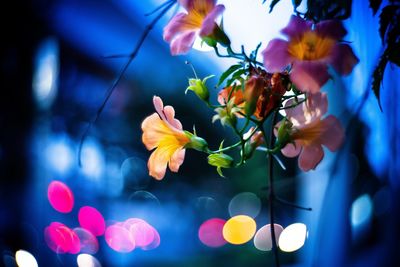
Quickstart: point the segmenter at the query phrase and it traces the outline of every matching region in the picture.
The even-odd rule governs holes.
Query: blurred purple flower
[[[359,61],[349,45],[340,42],[347,32],[340,21],[332,20],[323,21],[313,25],[312,22],[304,20],[297,16],[292,16],[290,22],[281,32],[288,37],[288,40],[277,39],[271,40],[266,49],[262,52],[266,69],[271,72],[280,72],[287,66],[291,64],[290,78],[296,87],[301,91],[314,93],[319,92],[321,87],[327,82],[330,77],[328,73],[328,65],[331,65],[339,74],[348,75]]]

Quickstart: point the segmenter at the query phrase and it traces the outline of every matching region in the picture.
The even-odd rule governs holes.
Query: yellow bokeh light
[[[254,235],[256,231],[256,223],[251,217],[244,215],[239,215],[233,217],[226,222],[223,228],[223,236],[226,241],[232,244],[238,245],[243,244],[249,241]]]

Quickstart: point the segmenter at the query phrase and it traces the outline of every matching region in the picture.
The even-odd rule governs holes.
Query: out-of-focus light
[[[53,102],[55,98],[57,93],[59,66],[59,49],[57,41],[53,38],[49,38],[42,42],[39,47],[35,58],[33,79],[32,83],[33,93],[39,107],[44,108],[48,108]]]
[[[38,264],[34,256],[30,253],[24,250],[18,250],[15,255],[15,258],[17,263],[19,267],[38,267]]]
[[[49,184],[48,189],[48,199],[52,207],[57,211],[63,213],[68,213],[73,209],[74,201],[74,197],[72,192],[69,187],[65,184],[59,181],[53,181]]]
[[[263,251],[268,251],[272,250],[272,243],[271,228],[271,224],[267,224],[259,229],[255,235],[254,240],[254,244],[257,249]],[[283,230],[282,226],[278,224],[274,224],[274,230],[276,243],[278,243],[279,237]]]
[[[143,250],[151,250],[157,248],[160,244],[160,236],[158,232],[155,228],[151,226],[151,228],[153,232],[153,236],[154,236],[153,240],[150,244],[146,246],[141,248]]]
[[[77,234],[72,230],[63,224],[58,222],[54,222],[49,225],[51,226],[46,227],[44,233],[46,242],[49,248],[55,252],[61,254],[68,253],[75,254],[80,251],[80,240]]]
[[[357,227],[363,224],[368,222],[370,220],[372,213],[372,201],[369,195],[368,194],[364,194],[357,198],[353,203],[351,209],[351,223],[353,227]]]
[[[156,207],[160,206],[160,203],[157,197],[153,194],[147,191],[141,190],[140,190],[133,193],[129,196],[129,201],[135,203],[135,204],[139,204],[150,205]]]
[[[124,253],[128,253],[134,250],[135,248],[135,241],[131,234],[127,229],[122,226],[118,225],[112,225],[108,227],[107,228],[105,234],[105,239],[107,244],[114,250],[118,252]]]
[[[129,230],[135,241],[136,246],[139,247],[144,247],[149,245],[153,242],[154,238],[154,233],[152,228],[147,222],[143,221],[139,221],[135,223],[131,225],[130,224]]]
[[[301,223],[295,223],[288,226],[281,232],[278,243],[281,250],[287,252],[293,252],[299,249],[304,245],[306,237],[307,237],[307,228],[305,224]]]
[[[3,257],[3,261],[4,267],[17,267],[17,264],[15,258],[13,256],[6,254],[4,254]]]
[[[105,163],[102,151],[99,144],[93,140],[87,140],[84,144],[82,148],[81,160],[82,166],[82,172],[87,176],[96,180],[102,176]]]
[[[202,41],[201,37],[198,36],[195,40],[193,45],[192,47],[197,50],[202,52],[206,52],[213,51],[214,49],[214,48],[208,45],[204,42]]]
[[[121,166],[121,174],[123,178],[124,182],[126,186],[135,190],[138,190],[146,188],[150,181],[150,178],[147,172],[147,167],[146,162],[142,159],[138,157],[131,157],[124,160]]]
[[[61,137],[59,138],[55,138],[46,146],[45,151],[45,157],[46,161],[52,169],[60,174],[64,174],[70,170],[74,163],[74,156],[69,140],[65,137]]]
[[[79,254],[77,258],[77,263],[78,267],[101,267],[101,265],[99,261],[93,256],[88,254]]]
[[[261,209],[261,202],[259,198],[253,193],[249,192],[238,193],[235,197],[233,197],[229,204],[229,213],[231,217],[238,215],[246,215],[251,217],[254,218],[258,215]]]
[[[201,242],[205,245],[209,247],[218,247],[222,246],[227,243],[223,235],[223,229],[226,222],[225,220],[217,218],[213,218],[204,222],[200,227],[198,232],[198,236]]]
[[[80,252],[83,253],[94,254],[98,251],[99,247],[98,241],[96,237],[89,231],[83,228],[74,228],[73,230],[79,238],[80,242]]]
[[[96,236],[100,236],[104,234],[105,230],[105,221],[101,213],[96,209],[92,207],[88,206],[83,206],[85,207],[80,208],[78,215],[78,221],[82,228],[86,229],[92,233]]]
[[[250,217],[245,215],[240,215],[233,217],[226,222],[223,228],[223,236],[226,241],[232,244],[238,245],[243,244],[249,241],[254,235],[256,231],[256,224],[254,220]]]

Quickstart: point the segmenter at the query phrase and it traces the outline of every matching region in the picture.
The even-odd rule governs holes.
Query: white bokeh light
[[[297,250],[301,248],[304,244],[307,237],[307,228],[305,224],[301,223],[295,223],[286,227],[282,232],[279,238],[279,248],[283,251],[288,252],[292,252]]]
[[[24,250],[18,250],[15,255],[15,258],[18,266],[21,267],[38,267],[38,264],[34,256],[30,253]]]

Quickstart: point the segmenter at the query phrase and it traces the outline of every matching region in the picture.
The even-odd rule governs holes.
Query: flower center
[[[333,39],[317,35],[314,31],[309,31],[304,33],[302,37],[299,39],[292,40],[289,44],[289,53],[294,57],[301,60],[316,60],[324,58],[329,55],[332,50],[335,41]]]
[[[323,130],[322,124],[320,120],[310,124],[305,127],[300,129],[296,129],[292,134],[292,138],[295,140],[299,140],[305,145],[309,145],[317,140],[321,137]]]

